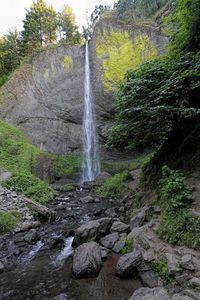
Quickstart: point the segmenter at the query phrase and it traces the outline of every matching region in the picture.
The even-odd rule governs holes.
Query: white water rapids
[[[100,160],[99,155],[98,142],[96,134],[96,124],[94,110],[93,99],[92,95],[90,67],[89,54],[89,44],[87,40],[85,50],[85,80],[84,87],[85,91],[84,98],[84,108],[83,131],[83,144],[84,150],[83,148],[82,177],[82,182],[87,182],[95,180],[96,176],[100,173]]]

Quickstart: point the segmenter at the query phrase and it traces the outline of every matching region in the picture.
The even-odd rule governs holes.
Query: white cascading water
[[[87,182],[94,181],[96,177],[100,172],[100,161],[98,147],[98,143],[96,133],[96,126],[94,110],[92,93],[91,84],[90,65],[89,56],[89,44],[87,40],[85,50],[85,82],[84,89],[85,87],[84,101],[84,105],[83,136],[83,144],[84,148],[83,155],[83,161],[82,166],[83,170],[82,175],[82,182]]]

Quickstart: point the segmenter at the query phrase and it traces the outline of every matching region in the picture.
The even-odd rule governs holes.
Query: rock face
[[[34,58],[32,64],[24,65],[0,90],[0,118],[1,118],[15,125],[27,133],[35,145],[46,151],[62,154],[73,152],[82,152],[82,129],[84,86],[84,47],[62,45],[56,48],[43,51]],[[113,100],[113,91],[107,89],[104,81],[102,81],[105,71],[102,66],[105,65],[105,59],[109,58],[109,51],[106,53],[102,53],[98,46],[101,38],[105,39],[104,34],[111,33],[111,38],[119,34],[123,45],[126,38],[130,49],[132,51],[137,43],[142,44],[146,38],[149,41],[145,51],[149,59],[148,53],[162,53],[167,42],[167,38],[163,36],[159,28],[156,24],[147,27],[139,25],[130,26],[122,23],[114,16],[110,18],[104,18],[97,23],[92,40],[90,44],[90,53],[93,93],[94,97],[97,125],[97,130],[99,137],[100,143],[104,141],[107,131],[112,121],[113,109],[114,105]],[[123,60],[122,62],[123,72],[125,72]],[[144,56],[139,53],[138,58]],[[116,70],[117,74],[124,75]],[[128,62],[127,69],[131,67]],[[117,47],[114,43],[112,47]],[[105,149],[101,149],[102,154]]]
[[[81,245],[75,251],[73,261],[73,265],[72,270],[75,277],[78,278],[93,277],[97,276],[101,268],[102,264],[101,253],[101,249],[99,245],[97,243],[93,242],[89,242]]]

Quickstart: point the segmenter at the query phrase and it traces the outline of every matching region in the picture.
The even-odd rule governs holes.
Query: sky
[[[29,8],[33,0],[0,0],[0,36],[1,36],[7,33],[10,28],[11,30],[16,27],[20,31],[22,28],[22,21],[25,16],[25,8]],[[113,0],[46,0],[47,5],[53,5],[56,11],[58,11],[65,5],[70,5],[75,13],[77,22],[80,28],[85,24],[86,20],[86,11],[88,11],[89,17],[96,4],[99,5],[99,4],[108,5],[113,5],[115,1]]]

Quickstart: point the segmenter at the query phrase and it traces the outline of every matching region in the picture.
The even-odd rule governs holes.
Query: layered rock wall
[[[84,47],[75,46],[71,47],[65,45],[43,51],[34,58],[31,64],[23,65],[0,90],[0,117],[10,123],[15,125],[26,132],[35,145],[39,146],[43,150],[62,154],[82,151],[82,130],[83,108],[84,86]],[[93,93],[97,123],[97,129],[101,146],[101,153],[105,153],[103,145],[107,130],[110,126],[112,122],[114,106],[114,101],[113,96],[119,83],[128,69],[133,69],[146,60],[151,59],[162,53],[167,42],[167,38],[161,33],[160,29],[155,23],[141,24],[126,24],[116,18],[114,14],[105,15],[96,25],[93,37],[90,43],[90,53]]]

